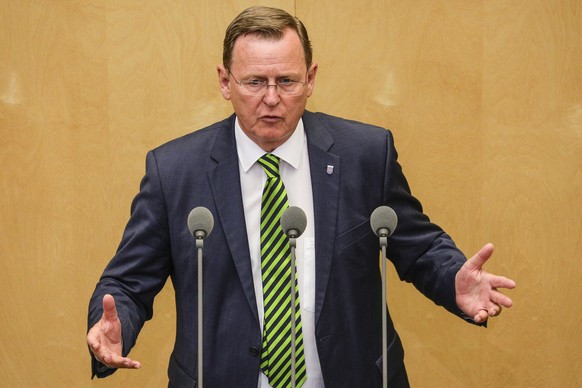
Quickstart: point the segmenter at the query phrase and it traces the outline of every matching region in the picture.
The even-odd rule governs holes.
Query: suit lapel
[[[230,252],[250,308],[259,324],[249,250],[240,183],[239,167],[234,132],[234,116],[232,116],[228,126],[223,127],[211,152],[211,157],[217,164],[207,172],[218,215],[218,219],[226,238]]]
[[[315,227],[316,267],[315,320],[316,325],[319,319],[323,304],[330,274],[335,239],[340,178],[340,157],[328,151],[333,144],[333,138],[325,125],[313,113],[305,112],[303,119],[307,137],[313,195]]]
[[[333,144],[333,138],[325,125],[313,113],[305,112],[303,119],[307,138],[312,185],[315,223],[316,267],[315,322],[317,324],[321,312],[330,274],[336,232],[340,174],[340,157],[328,151]],[[211,153],[211,157],[217,164],[207,172],[218,215],[218,221],[222,227],[249,306],[259,324],[256,303],[242,197],[237,153],[234,132],[234,115],[229,124],[221,129]]]

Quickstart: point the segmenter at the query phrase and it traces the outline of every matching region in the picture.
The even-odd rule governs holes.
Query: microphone
[[[289,206],[284,212],[281,217],[281,226],[285,234],[290,238],[297,238],[302,235],[306,228],[307,224],[307,220],[306,216],[304,212],[301,208],[294,206]]]
[[[379,242],[382,252],[381,258],[382,276],[381,275],[382,283],[382,356],[383,361],[382,366],[383,388],[387,388],[387,316],[386,293],[386,258],[387,238],[393,233],[396,228],[398,220],[397,216],[393,209],[387,206],[380,206],[373,211],[370,218],[370,222],[372,230],[379,238]]]
[[[282,214],[280,222],[284,233],[288,236],[291,249],[291,273],[290,282],[291,304],[291,387],[296,388],[296,331],[296,296],[295,292],[296,264],[295,266],[296,256],[295,251],[297,238],[302,235],[306,228],[307,224],[307,219],[305,213],[301,208],[294,206],[290,206]]]
[[[190,233],[198,240],[202,240],[210,234],[213,228],[214,223],[214,219],[212,214],[207,208],[203,207],[197,207],[193,209],[189,214],[187,222]]]
[[[192,209],[188,216],[187,223],[189,231],[196,240],[196,246],[198,253],[197,269],[198,291],[198,367],[198,387],[203,388],[203,239],[209,235],[213,228],[214,220],[212,213],[206,207],[197,207]]]
[[[213,228],[214,223],[214,219],[212,214],[207,208],[203,207],[197,207],[192,209],[188,217],[188,227],[192,235],[197,238],[204,238],[209,235]]]
[[[385,237],[389,237],[393,233],[396,228],[398,220],[397,216],[393,209],[387,206],[380,206],[374,210],[371,216],[370,221],[371,227],[374,233],[380,238]]]

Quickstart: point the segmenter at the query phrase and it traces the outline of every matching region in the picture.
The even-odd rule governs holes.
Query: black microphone
[[[387,316],[386,293],[386,262],[387,238],[393,233],[396,228],[398,220],[397,216],[393,209],[387,206],[380,206],[373,211],[370,218],[370,222],[372,230],[379,238],[379,243],[382,252],[381,256],[382,280],[382,340],[382,366],[383,388],[387,388],[387,377],[388,373],[387,358]]]
[[[198,284],[198,341],[198,387],[203,388],[203,239],[209,235],[213,228],[214,220],[212,213],[206,207],[196,207],[189,213],[187,221],[189,231],[196,240],[196,246],[198,253],[198,258],[197,262],[198,266],[197,276]]]
[[[374,233],[379,237],[389,237],[393,233],[396,228],[398,221],[397,216],[393,209],[387,206],[381,206],[376,208],[371,215],[370,221],[371,227]]]
[[[290,238],[297,238],[302,235],[306,228],[307,224],[307,220],[306,216],[304,212],[301,208],[294,206],[289,206],[284,212],[281,217],[281,226],[285,234]]]
[[[197,207],[193,208],[189,214],[187,222],[190,233],[197,239],[203,239],[208,236],[211,232],[213,228],[214,223],[214,219],[212,214],[207,208],[203,207]]]

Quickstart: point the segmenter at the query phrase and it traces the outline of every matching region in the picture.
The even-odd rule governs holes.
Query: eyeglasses
[[[239,85],[241,93],[250,96],[260,96],[264,95],[269,87],[275,87],[280,95],[294,96],[302,93],[303,88],[308,82],[297,81],[288,77],[284,77],[277,80],[276,84],[270,85],[267,80],[256,78],[251,78],[247,80],[238,81],[235,76],[231,73],[229,68],[228,72],[234,79],[235,83]]]

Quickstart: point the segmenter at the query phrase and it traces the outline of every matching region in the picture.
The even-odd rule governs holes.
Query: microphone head
[[[387,206],[380,206],[374,210],[370,218],[370,222],[372,230],[378,237],[388,237],[393,233],[396,228],[398,220],[397,216],[393,209]],[[386,229],[382,232],[382,236],[380,234],[382,229]]]
[[[305,230],[307,225],[307,221],[305,213],[301,208],[294,206],[289,206],[284,212],[281,217],[281,226],[285,234],[288,235],[291,230],[295,231],[297,237],[301,236]]]
[[[207,208],[203,207],[197,207],[193,209],[189,214],[187,222],[190,233],[196,238],[196,232],[203,232],[205,237],[209,235],[213,228],[214,223],[214,219],[212,214]]]

